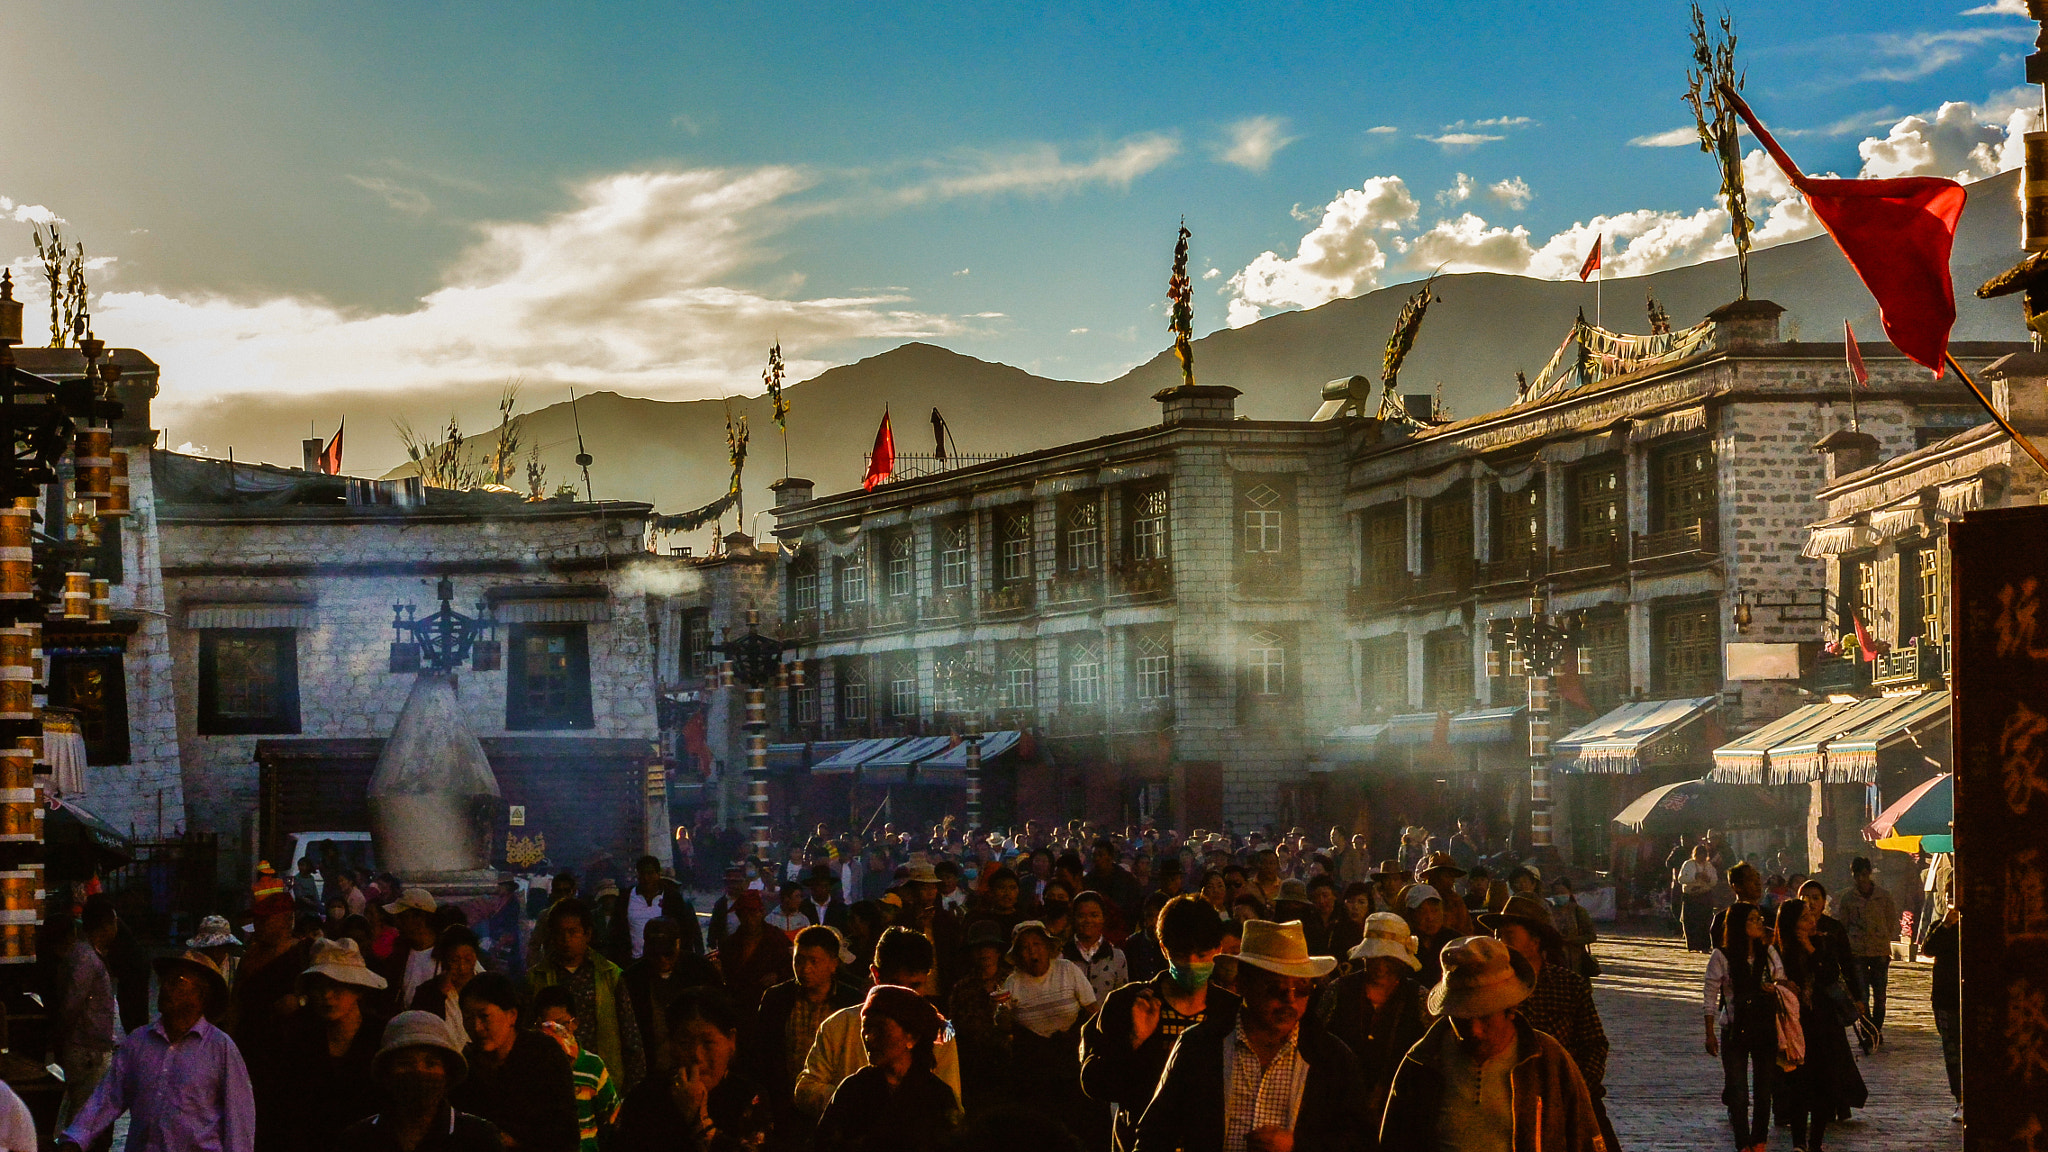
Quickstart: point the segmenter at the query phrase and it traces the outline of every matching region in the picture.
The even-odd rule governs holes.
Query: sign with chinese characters
[[[1966,1086],[1994,1086],[1992,1091],[1970,1090],[1965,1145],[1968,1150],[2048,1148],[2048,834],[2048,582],[2048,506],[1976,511],[1950,527],[1954,597],[1955,872],[1961,918],[1962,1036],[1963,1074]]]

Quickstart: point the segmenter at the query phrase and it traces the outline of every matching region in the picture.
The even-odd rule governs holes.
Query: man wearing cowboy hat
[[[1532,1027],[1557,1039],[1574,1061],[1584,1079],[1611,1152],[1617,1146],[1604,1110],[1604,1075],[1610,1046],[1587,978],[1563,963],[1563,941],[1545,904],[1531,896],[1518,894],[1508,899],[1502,912],[1481,914],[1479,921],[1530,966],[1535,976],[1531,994],[1518,1011]]]
[[[372,1069],[388,1105],[383,1111],[353,1124],[339,1135],[333,1152],[391,1152],[395,1149],[411,1149],[415,1152],[503,1152],[503,1142],[497,1126],[477,1116],[457,1111],[448,1104],[448,1092],[467,1075],[467,1061],[437,1015],[424,1011],[408,1011],[395,1016],[384,1029]]]
[[[1528,999],[1535,980],[1527,962],[1500,941],[1487,937],[1462,937],[1443,947],[1443,978],[1428,995],[1427,1007],[1440,1017],[1406,1055],[1396,1071],[1379,1132],[1381,1152],[1433,1152],[1445,1148],[1511,1152],[1606,1152],[1584,1079],[1559,1042],[1531,1026],[1516,1009]]]
[[[1238,960],[1238,991],[1243,1001],[1234,1021],[1207,1020],[1184,1033],[1172,1051],[1158,1088],[1139,1123],[1134,1152],[1341,1152],[1355,1148],[1369,1121],[1364,1114],[1356,1060],[1346,1045],[1304,1017],[1316,983],[1335,969],[1335,958],[1310,956],[1301,924],[1247,921]]]
[[[1374,886],[1377,903],[1382,910],[1399,910],[1398,896],[1400,891],[1408,882],[1408,876],[1396,859],[1382,860],[1377,869],[1367,875],[1366,880]]]
[[[1419,943],[1404,919],[1392,913],[1374,913],[1366,918],[1361,941],[1348,954],[1357,967],[1340,978],[1319,1004],[1327,1013],[1324,1025],[1350,1048],[1360,1063],[1369,1133],[1376,1135],[1376,1126],[1399,1061],[1422,1036],[1430,1020],[1424,1001],[1428,991],[1415,976],[1423,967],[1415,952]]]
[[[83,1108],[57,1138],[57,1148],[72,1152],[93,1146],[123,1113],[130,1113],[129,1152],[253,1152],[256,1113],[246,1065],[235,1043],[206,1019],[207,1010],[225,1007],[228,986],[219,971],[202,953],[189,952],[156,960],[159,1019],[129,1034],[116,1051],[110,1069]]]
[[[1468,907],[1456,891],[1455,881],[1467,875],[1465,869],[1458,867],[1448,852],[1439,851],[1431,854],[1416,866],[1416,881],[1434,888],[1443,902],[1444,912],[1444,928],[1454,937],[1472,934],[1477,930]]]

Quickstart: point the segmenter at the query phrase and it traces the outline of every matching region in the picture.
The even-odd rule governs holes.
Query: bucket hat
[[[441,1054],[449,1070],[449,1081],[451,1086],[464,1078],[467,1072],[467,1063],[462,1051],[456,1044],[446,1021],[439,1015],[430,1011],[412,1010],[395,1015],[385,1027],[378,1052],[373,1060],[373,1073],[381,1077],[390,1057],[401,1050],[417,1047],[429,1047]]]
[[[309,966],[301,972],[297,982],[302,992],[308,976],[321,976],[340,983],[373,990],[382,990],[389,986],[384,977],[370,970],[354,939],[343,938],[336,940],[320,940],[315,943]]]
[[[210,915],[203,918],[198,926],[197,934],[186,942],[187,948],[197,950],[220,947],[242,948],[242,943],[234,934],[226,917],[219,915]]]
[[[228,984],[225,976],[213,960],[201,952],[189,950],[181,954],[161,957],[153,961],[153,967],[160,978],[175,970],[194,970],[203,976],[209,987],[211,999],[224,1000],[228,993]]]
[[[1363,961],[1383,957],[1399,960],[1415,971],[1423,966],[1416,954],[1420,942],[1403,918],[1393,913],[1375,913],[1367,917],[1361,942],[1347,953],[1350,959]]]
[[[1490,1016],[1524,1002],[1532,993],[1534,982],[1525,962],[1504,944],[1490,937],[1467,936],[1448,942],[1441,953],[1444,976],[1428,995],[1427,1006],[1432,1015],[1468,1018]]]
[[[1497,933],[1505,924],[1517,924],[1537,933],[1547,947],[1555,947],[1562,944],[1563,940],[1550,917],[1547,906],[1533,897],[1518,894],[1508,899],[1500,912],[1485,912],[1476,917],[1480,924],[1490,931]]]

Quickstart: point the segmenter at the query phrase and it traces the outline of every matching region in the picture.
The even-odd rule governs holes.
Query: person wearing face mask
[[[1113,1140],[1117,1152],[1128,1152],[1135,1140],[1138,1118],[1153,1095],[1177,1037],[1197,1024],[1213,1019],[1233,1024],[1240,1002],[1236,995],[1210,983],[1223,942],[1223,927],[1210,905],[1199,896],[1185,895],[1168,901],[1156,920],[1156,933],[1167,958],[1167,968],[1148,981],[1127,984],[1105,996],[1100,1012],[1082,1026],[1080,1086],[1089,1099],[1114,1107]]]

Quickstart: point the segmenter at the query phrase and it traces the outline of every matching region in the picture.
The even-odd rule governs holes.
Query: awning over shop
[[[922,761],[947,750],[955,738],[951,736],[927,736],[906,739],[863,762],[860,767],[861,783],[888,784],[904,783],[908,780],[910,768]]]
[[[1351,725],[1334,730],[1324,736],[1320,750],[1309,762],[1308,768],[1311,773],[1324,773],[1335,771],[1339,766],[1369,763],[1377,759],[1383,751],[1383,739],[1389,728],[1388,723]]]
[[[811,768],[812,774],[850,774],[868,760],[908,740],[902,737],[887,737],[862,740],[823,760],[814,762]]]
[[[1625,704],[1565,735],[1553,745],[1559,764],[1572,772],[1602,774],[1633,774],[1642,771],[1646,764],[1682,758],[1688,750],[1697,748],[1698,726],[1719,703],[1715,696],[1653,701],[1637,701]]]
[[[1449,715],[1438,711],[1395,715],[1389,718],[1383,738],[1385,743],[1391,745],[1425,745],[1436,742],[1440,723],[1448,730]]]
[[[1826,702],[1802,706],[1790,713],[1714,750],[1713,755],[1715,767],[1708,777],[1711,782],[1722,784],[1762,784],[1767,782],[1774,749],[1800,737],[1809,731],[1824,726],[1834,717],[1847,710],[1852,705]]]
[[[1838,783],[1860,782],[1845,776],[1838,779],[1827,769],[1828,751],[1834,741],[1888,714],[1910,697],[1879,697],[1851,703],[1824,722],[1770,750],[1770,764],[1767,782],[1774,785],[1808,783],[1819,781]]]
[[[1893,706],[1868,718],[1853,730],[1846,731],[1827,744],[1823,776],[1829,783],[1876,783],[1882,752],[1915,743],[1946,728],[1950,718],[1948,690],[1942,689],[1886,699]]]
[[[951,747],[918,763],[918,775],[921,782],[929,771],[950,769],[964,771],[967,757],[967,745],[963,739]],[[986,763],[1016,747],[1022,738],[1022,733],[1012,730],[985,733],[981,740],[981,759]]]
[[[1523,719],[1527,711],[1526,704],[1469,711],[1453,716],[1449,724],[1448,742],[1454,744],[1497,743],[1511,741],[1517,738],[1517,722]]]
[[[807,746],[803,743],[769,744],[767,751],[767,763],[770,770],[790,771],[803,769]]]

